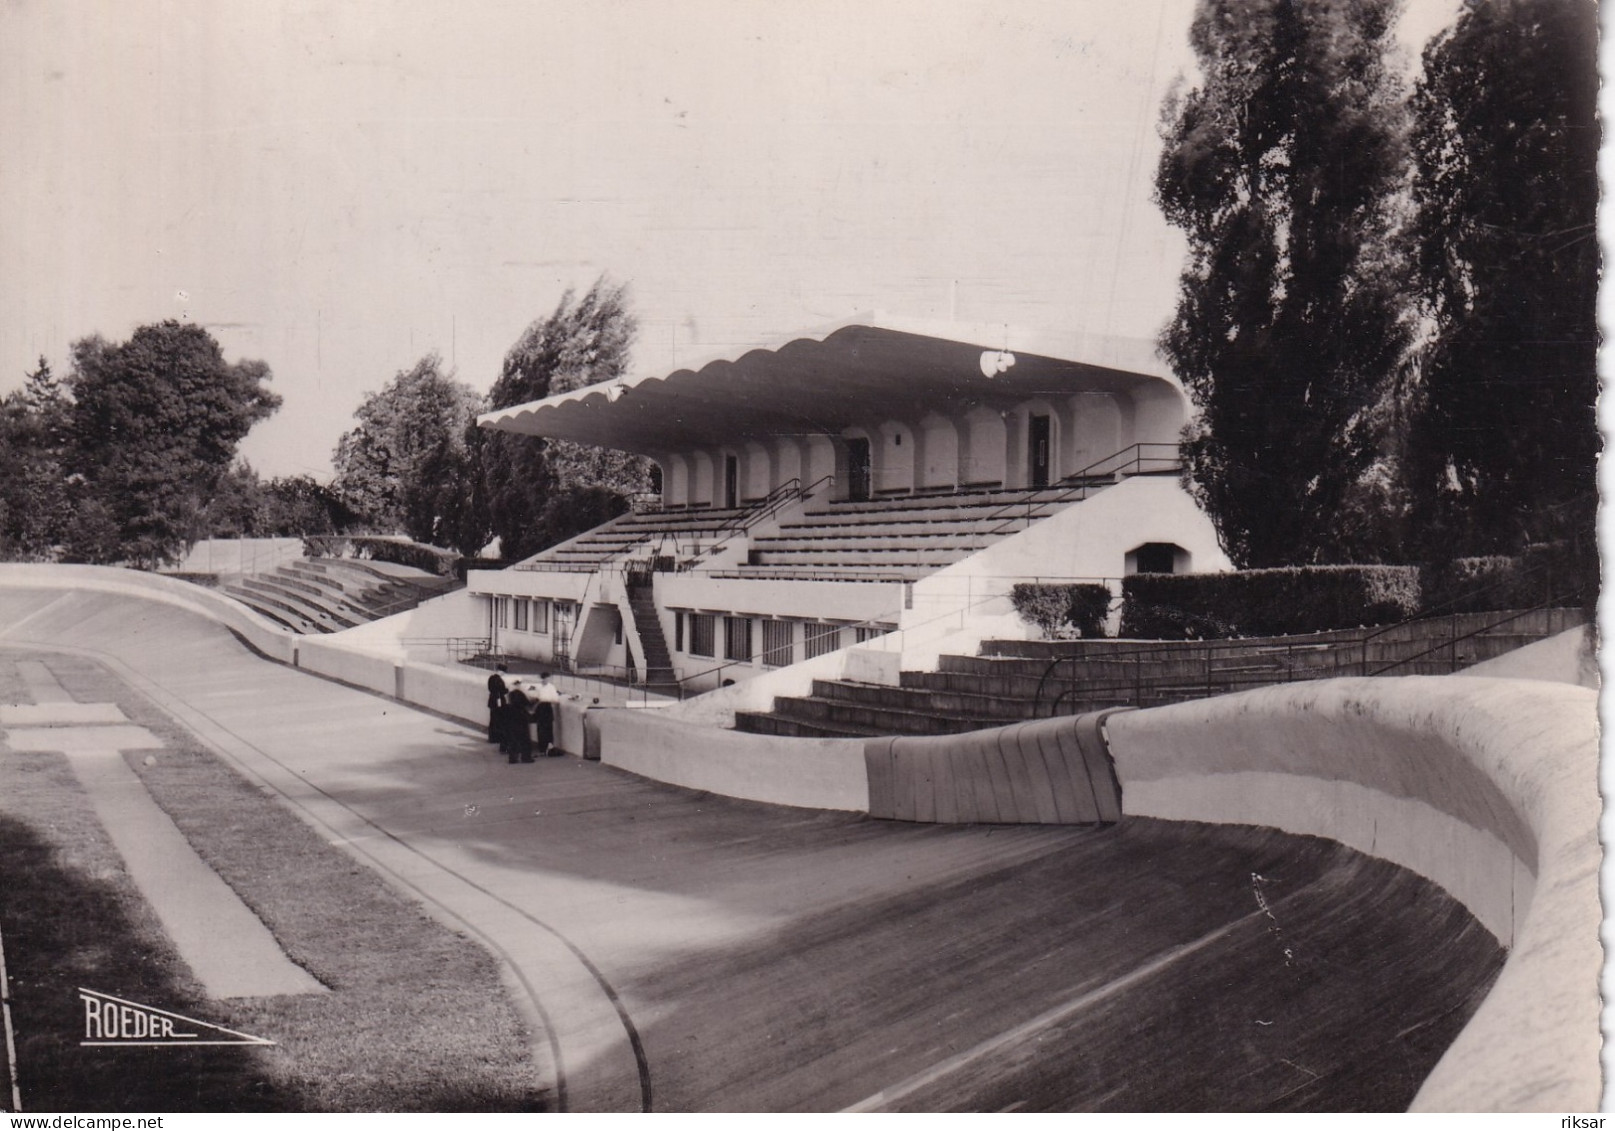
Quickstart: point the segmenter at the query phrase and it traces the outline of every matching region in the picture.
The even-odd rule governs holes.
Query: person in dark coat
[[[531,714],[530,701],[523,685],[519,681],[514,683],[507,694],[505,727],[508,740],[506,751],[509,762],[513,764],[519,762],[533,763],[533,749],[530,733]]]
[[[552,756],[560,753],[554,746],[556,709],[561,697],[554,685],[549,682],[549,673],[543,673],[535,693],[534,716],[537,734],[536,747],[545,756]]]
[[[507,690],[503,675],[508,669],[506,664],[499,663],[495,672],[491,673],[487,681],[488,695],[487,706],[489,711],[488,742],[499,742],[502,749],[504,745],[500,730],[502,710],[505,705]]]

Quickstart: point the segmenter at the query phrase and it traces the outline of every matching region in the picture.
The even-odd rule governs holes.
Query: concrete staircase
[[[639,638],[646,666],[645,680],[648,690],[677,696],[679,687],[653,595],[653,589],[648,585],[628,585],[627,590],[634,621],[633,627]]]
[[[440,595],[454,586],[454,581],[427,572],[390,563],[351,559],[299,559],[282,564],[270,573],[243,578],[240,582],[223,587],[223,591],[276,623],[302,635],[336,632],[415,607],[422,601]]]
[[[772,712],[736,712],[736,729],[764,734],[825,737],[960,733],[1053,714],[1068,715],[1118,706],[1151,707],[1284,682],[1376,674],[1391,665],[1393,675],[1445,675],[1583,624],[1584,614],[1576,609],[1540,609],[1519,613],[1471,613],[1411,622],[1382,629],[1353,629],[1299,636],[1219,641],[1148,642],[1100,639],[1069,641],[987,641],[976,656],[943,655],[935,672],[901,672],[899,686],[815,679],[808,697],[776,697]]]

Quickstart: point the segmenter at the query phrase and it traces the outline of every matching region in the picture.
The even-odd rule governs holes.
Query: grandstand
[[[1179,485],[1176,440],[1188,413],[1185,395],[1144,344],[1109,341],[1062,341],[1003,328],[922,327],[876,316],[663,375],[594,386],[484,415],[482,426],[640,453],[661,469],[660,506],[625,515],[501,571],[473,571],[467,580],[497,651],[578,671],[615,671],[679,696],[760,679],[805,688],[806,671],[778,680],[779,671],[840,653],[844,663],[910,664],[942,634],[971,651],[983,633],[1005,634],[1009,587],[1028,578],[1119,582],[1144,546],[1169,547],[1169,569],[1216,570],[1229,567],[1209,522]]]

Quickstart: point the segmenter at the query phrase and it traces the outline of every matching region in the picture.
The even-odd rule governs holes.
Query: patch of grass
[[[333,992],[209,1002],[129,879],[63,757],[0,751],[0,772],[9,784],[0,794],[0,924],[16,989],[19,1029],[25,1016],[34,1039],[19,1049],[25,1106],[32,1110],[543,1111],[548,1107],[529,1056],[526,1034],[486,949],[442,925],[232,770],[168,716],[88,659],[40,655],[77,701],[118,703],[131,719],[161,737],[165,747],[147,767],[144,751],[126,758],[199,854],[262,919],[288,954]],[[207,1049],[80,1049],[79,984],[272,1039],[275,1047]],[[16,652],[0,660],[0,701],[17,701],[6,693]]]

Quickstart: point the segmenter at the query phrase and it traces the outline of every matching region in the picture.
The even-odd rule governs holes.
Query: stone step
[[[735,729],[751,733],[790,737],[817,737],[856,738],[879,737],[880,732],[865,728],[841,727],[817,724],[767,713],[738,711],[736,715]]]
[[[972,691],[935,691],[849,681],[814,680],[812,684],[811,698],[873,707],[967,718],[992,718],[1010,722],[1031,717],[1032,700]]]
[[[242,584],[255,591],[260,592],[300,610],[309,619],[338,628],[353,628],[369,619],[363,612],[351,609],[339,597],[333,600],[317,592],[311,593],[300,587],[296,588],[285,585],[285,580],[274,575],[244,578]]]
[[[327,634],[331,629],[307,618],[290,606],[270,599],[264,595],[241,586],[230,585],[223,588],[225,593],[276,623],[294,632],[305,635]]]
[[[1003,724],[1001,719],[963,717],[889,707],[878,707],[810,697],[779,697],[775,699],[773,714],[815,725],[861,731],[873,734],[951,734]]]

